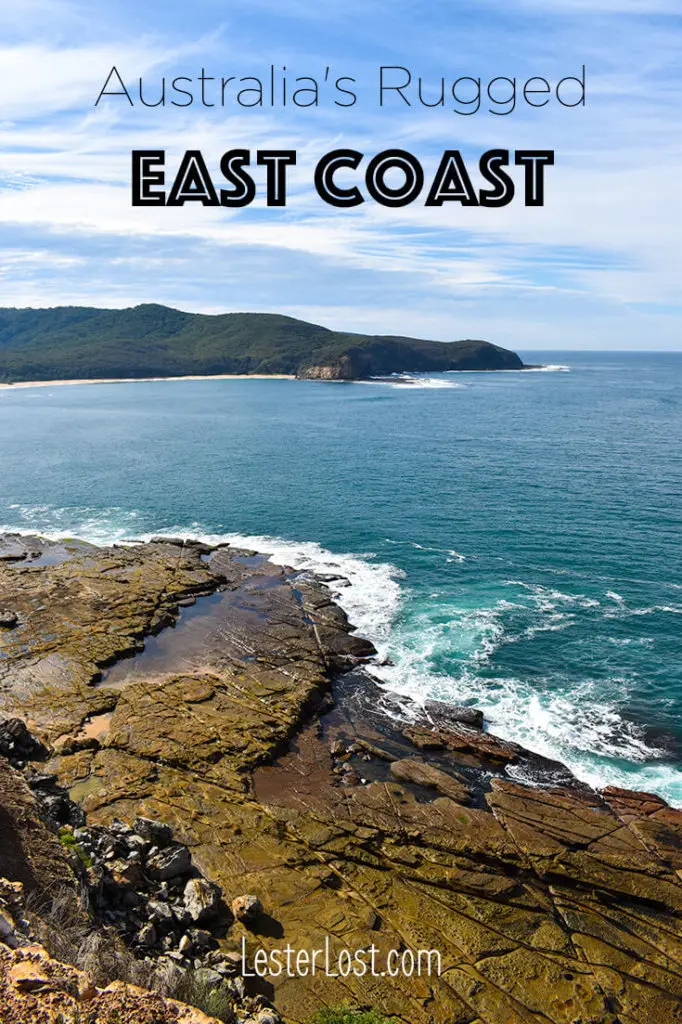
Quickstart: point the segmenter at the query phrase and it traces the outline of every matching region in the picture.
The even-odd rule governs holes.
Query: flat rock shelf
[[[373,645],[359,637],[320,579],[272,563],[256,553],[172,539],[105,548],[16,536],[0,538],[0,718],[22,719],[39,744],[16,750],[15,767],[27,766],[41,749],[40,771],[52,773],[80,806],[89,829],[144,817],[168,823],[202,877],[219,886],[227,903],[249,892],[263,909],[255,921],[236,919],[220,940],[224,953],[264,949],[368,948],[426,950],[441,952],[440,977],[273,977],[270,997],[286,1022],[308,1022],[320,1005],[344,1002],[375,1008],[410,1024],[639,1024],[679,1022],[682,1002],[682,814],[654,796],[614,789],[596,793],[565,769],[487,732],[473,708],[396,705],[372,678]]]

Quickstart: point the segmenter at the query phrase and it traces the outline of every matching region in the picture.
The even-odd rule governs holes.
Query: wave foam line
[[[429,698],[480,706],[493,733],[567,765],[577,777],[597,788],[611,784],[657,792],[675,806],[682,806],[682,771],[663,760],[665,753],[646,744],[641,728],[623,718],[618,706],[626,700],[626,680],[615,680],[611,701],[597,691],[597,684],[587,681],[569,694],[554,692],[549,678],[544,689],[518,678],[480,677],[477,672],[501,637],[503,627],[495,608],[459,610],[457,625],[463,628],[469,647],[467,661],[456,676],[438,672],[432,666],[452,630],[443,631],[443,624],[419,617],[414,629],[400,619],[408,594],[399,584],[405,573],[391,564],[372,561],[373,555],[334,554],[315,542],[294,542],[279,537],[207,532],[196,522],[191,528],[177,527],[135,535],[138,542],[157,536],[183,536],[210,544],[227,543],[266,554],[277,564],[332,577],[326,584],[337,603],[343,608],[357,632],[374,642],[381,658],[390,656],[394,664],[373,664],[372,673],[387,690],[420,703]],[[55,541],[77,537],[93,543],[135,543],[131,536],[137,514],[117,510],[123,522],[114,523],[91,516],[84,519],[76,530],[42,530],[37,523],[30,529],[0,526],[0,532],[37,533]]]
[[[407,388],[412,390],[427,389],[457,389],[464,388],[468,385],[461,383],[437,377],[433,378],[416,376],[405,375],[391,375],[393,379],[381,378],[373,378],[367,381],[358,381],[355,383],[365,384],[369,383],[399,389],[403,389]]]

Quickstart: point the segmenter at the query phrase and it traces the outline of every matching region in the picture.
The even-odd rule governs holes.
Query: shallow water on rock
[[[9,529],[109,541],[164,532],[238,543],[248,550],[275,550],[283,563],[347,577],[351,585],[331,584],[352,621],[393,661],[381,671],[385,686],[410,696],[481,705],[493,731],[569,764],[585,781],[650,789],[682,804],[682,659],[679,642],[682,601],[680,450],[682,445],[682,358],[675,353],[531,353],[527,360],[569,367],[568,371],[433,376],[456,387],[417,387],[390,380],[337,386],[308,381],[193,381],[5,391],[0,399],[0,432],[10,440],[12,457],[3,468],[0,519]]]

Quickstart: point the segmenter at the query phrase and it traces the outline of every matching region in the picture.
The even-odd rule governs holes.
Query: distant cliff
[[[404,372],[439,372],[457,370],[486,370],[521,369],[524,365],[519,357],[513,352],[481,340],[468,340],[453,342],[440,342],[394,337],[370,337],[360,344],[352,345],[336,358],[325,364],[317,363],[299,368],[298,373],[300,377],[320,379],[358,379]]]
[[[122,310],[112,310],[83,307],[57,307],[49,309],[0,309],[0,380],[10,381],[85,378],[138,377],[226,374],[290,374],[313,379],[357,379],[403,372],[520,369],[524,366],[517,354],[481,340],[439,342],[392,336],[374,336],[339,332],[282,315],[247,313],[209,315],[188,313],[152,303]]]

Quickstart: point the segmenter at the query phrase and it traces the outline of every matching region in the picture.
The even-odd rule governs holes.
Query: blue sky
[[[475,335],[515,348],[682,348],[679,175],[682,164],[680,0],[481,0],[470,2],[323,0],[195,0],[191,3],[32,0],[0,2],[0,305],[88,304],[119,307],[153,300],[195,311],[262,310],[284,312],[341,329],[450,339]],[[518,200],[503,209],[427,208],[420,201],[400,210],[369,204],[342,212],[325,205],[313,191],[313,168],[321,155],[342,145],[371,155],[387,147],[409,148],[432,174],[444,148],[458,148],[473,162],[486,148],[552,148],[557,162],[547,173],[546,206],[526,209]],[[287,209],[267,209],[261,200],[244,210],[131,208],[130,149],[164,148],[172,165],[186,148],[200,148],[214,168],[223,150],[234,148],[296,148]],[[151,97],[165,76],[209,74],[266,77],[271,62],[295,75],[347,74],[357,78],[359,101],[352,110],[320,109],[146,108],[108,99],[95,109],[94,102],[113,64],[131,88],[141,75]],[[403,64],[430,83],[463,75],[561,78],[587,68],[586,107],[518,108],[507,118],[484,112],[464,118],[447,109],[378,108],[375,86],[379,65]]]

